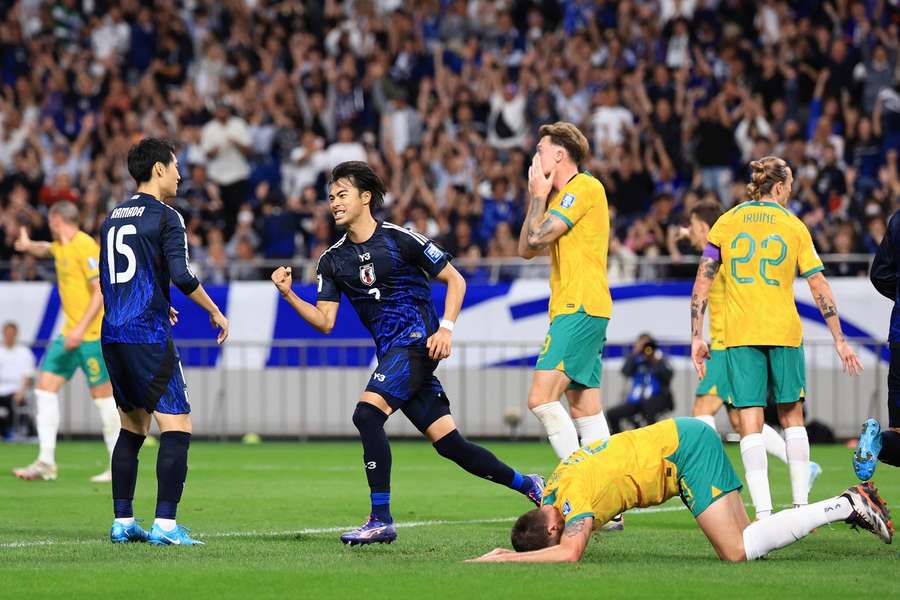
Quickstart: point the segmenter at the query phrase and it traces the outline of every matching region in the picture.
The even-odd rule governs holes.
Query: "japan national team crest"
[[[363,284],[367,286],[371,286],[376,280],[374,264],[373,263],[369,263],[364,265],[360,266],[360,279]]]

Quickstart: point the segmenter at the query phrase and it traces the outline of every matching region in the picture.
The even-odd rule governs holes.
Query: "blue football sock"
[[[390,478],[392,459],[390,447],[384,427],[387,417],[380,409],[368,403],[358,403],[353,415],[353,422],[359,432],[363,450],[363,458],[365,471],[371,494],[372,506],[372,515],[382,522],[389,523],[393,522],[389,507],[390,495]]]
[[[175,519],[178,504],[181,498],[187,473],[187,460],[191,434],[186,432],[178,431],[167,431],[160,434],[160,445],[158,453],[157,468],[158,493],[156,511],[156,517],[162,519]]]
[[[501,461],[492,453],[488,450],[463,438],[458,430],[454,430],[433,444],[434,447],[440,455],[453,461],[465,470],[470,473],[526,494],[532,489],[533,483],[530,479],[523,476]]]
[[[146,437],[121,428],[113,453],[111,461],[112,481],[112,488],[114,503],[114,512],[115,518],[128,518],[133,517],[133,499],[138,469],[138,454]]]
[[[880,462],[900,468],[900,432],[887,430],[882,432],[882,449],[878,456]]]
[[[393,520],[390,511],[390,492],[374,492],[370,494],[371,500],[371,515],[380,521],[387,523],[392,523]]]

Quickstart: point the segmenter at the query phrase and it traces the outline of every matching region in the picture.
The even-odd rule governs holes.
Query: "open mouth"
[[[342,217],[346,214],[346,211],[342,209],[338,209],[333,211],[333,215],[335,219],[338,219]]]

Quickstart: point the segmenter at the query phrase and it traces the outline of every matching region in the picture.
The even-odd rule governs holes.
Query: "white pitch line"
[[[351,530],[356,527],[352,526],[337,526],[321,528],[309,528],[293,530],[271,531],[248,531],[214,532],[195,536],[200,539],[220,538],[263,537],[277,537],[299,535],[311,535],[342,532]],[[400,522],[394,525],[398,528],[411,528],[450,525],[469,525],[502,523],[514,521],[518,516],[464,520],[435,520]],[[63,546],[78,545],[107,544],[106,540],[93,539],[89,540],[57,540],[48,539],[40,540],[0,543],[0,549],[10,549],[56,545]],[[646,514],[676,512],[687,510],[682,504],[677,506],[664,506],[632,509],[626,514]]]

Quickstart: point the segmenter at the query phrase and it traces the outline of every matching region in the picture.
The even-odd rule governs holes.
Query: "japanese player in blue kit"
[[[375,341],[378,364],[354,411],[353,420],[363,444],[363,460],[371,495],[371,514],[364,525],[341,536],[342,541],[349,544],[391,543],[397,537],[390,510],[391,451],[384,428],[388,416],[399,409],[432,443],[438,453],[473,474],[516,490],[539,505],[544,481],[539,476],[523,475],[501,462],[490,452],[462,437],[450,413],[449,401],[434,373],[439,361],[450,356],[452,332],[465,294],[465,280],[450,263],[450,256],[424,236],[388,222],[376,220],[374,213],[382,204],[385,188],[378,175],[364,162],[351,161],[339,164],[332,170],[329,197],[330,210],[338,226],[347,230],[344,236],[321,255],[317,268],[318,296],[315,306],[302,300],[292,290],[291,268],[279,267],[271,276],[285,300],[311,325],[327,335],[335,324],[341,294],[346,295]],[[447,284],[444,318],[439,320],[431,299],[430,278]]]

